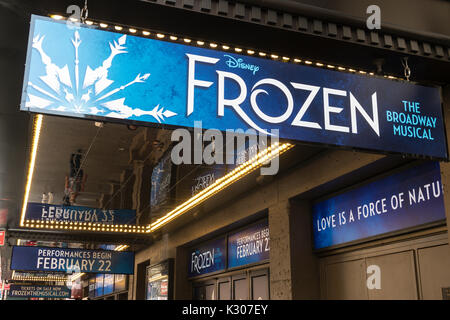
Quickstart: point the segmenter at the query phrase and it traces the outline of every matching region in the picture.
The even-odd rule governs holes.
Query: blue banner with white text
[[[314,243],[315,249],[320,249],[366,238],[440,221],[446,219],[439,162],[428,162],[370,183],[364,186],[317,203],[313,207],[313,221]]]
[[[258,223],[250,227],[228,236],[228,268],[232,268],[268,260],[270,252],[270,236],[268,222],[266,219],[266,221]]]
[[[134,274],[134,253],[127,251],[97,250],[41,247],[13,246],[11,261],[11,270],[32,271],[61,272],[71,273],[72,272],[91,273],[114,274]]]
[[[189,277],[193,277],[209,273],[225,270],[227,261],[226,255],[227,257],[226,237],[223,237],[209,242],[191,250],[189,256],[189,271],[188,273]]]
[[[40,113],[92,119],[133,121],[193,128],[196,121],[202,121],[202,128],[220,130],[253,129],[255,133],[274,134],[277,128],[280,137],[304,142],[364,149],[379,152],[390,152],[434,157],[440,159],[447,158],[447,148],[439,88],[352,73],[345,73],[328,69],[282,62],[233,52],[208,49],[201,46],[190,46],[179,43],[117,33],[86,26],[79,27],[69,26],[64,22],[33,15],[32,19],[21,110]]]
[[[64,286],[53,286],[31,285],[24,285],[12,284],[9,291],[8,295],[9,297],[24,298],[71,298],[71,291],[68,287]]]

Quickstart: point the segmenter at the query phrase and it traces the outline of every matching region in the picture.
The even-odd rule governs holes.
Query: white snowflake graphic
[[[75,50],[74,73],[75,80],[71,78],[67,63],[63,68],[58,67],[44,51],[42,47],[45,36],[37,35],[33,38],[32,48],[38,51],[45,68],[46,74],[39,77],[46,86],[43,88],[29,81],[27,93],[28,99],[25,106],[29,108],[45,109],[53,111],[66,112],[71,112],[79,114],[96,115],[124,119],[146,115],[150,115],[160,123],[164,120],[177,114],[169,110],[164,110],[159,104],[150,111],[130,107],[125,104],[125,97],[116,97],[128,87],[138,83],[143,83],[150,77],[150,73],[138,74],[132,82],[119,86],[114,86],[114,81],[108,78],[108,73],[113,64],[113,60],[117,55],[126,54],[126,35],[121,36],[115,41],[109,43],[111,53],[96,70],[87,65],[84,75],[84,82],[80,84],[79,55],[79,48],[82,42],[79,33],[75,30],[74,37],[71,41]],[[32,88],[40,93],[40,96],[30,93],[28,88]],[[107,98],[114,98],[112,95],[116,95],[114,100],[106,101]]]

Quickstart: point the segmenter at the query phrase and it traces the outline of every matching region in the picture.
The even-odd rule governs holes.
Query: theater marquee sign
[[[202,121],[203,128],[226,129],[252,129],[261,134],[273,134],[277,128],[280,138],[304,142],[364,149],[379,152],[392,152],[428,156],[440,159],[448,158],[439,88],[313,67],[185,45],[178,43],[116,33],[85,26],[77,28],[67,26],[65,22],[33,15],[32,19],[21,110],[41,113],[93,119],[133,121],[194,128],[194,121]]]

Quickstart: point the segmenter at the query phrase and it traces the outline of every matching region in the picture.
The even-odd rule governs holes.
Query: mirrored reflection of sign
[[[226,269],[226,236],[209,242],[200,246],[200,247],[191,250],[189,256],[189,276],[192,277],[204,274],[209,273],[220,271]]]
[[[11,262],[11,270],[40,271],[69,272],[102,273],[133,274],[134,270],[134,253],[127,251],[122,252],[109,250],[90,250],[62,248],[30,247],[21,246],[13,246]]]
[[[315,248],[318,249],[392,232],[440,221],[445,219],[445,212],[439,162],[427,162],[365,185],[361,187],[317,203],[313,207],[313,227]]]
[[[439,88],[382,78],[260,58],[136,36],[120,34],[91,27],[68,28],[65,22],[32,15],[32,19],[21,108],[24,111],[83,118],[93,118],[152,123],[194,128],[194,121],[202,120],[204,129],[251,129],[266,134],[275,129],[279,130],[280,138],[303,142],[358,148],[384,153],[389,152],[447,158],[447,149]]]
[[[106,210],[95,208],[76,206],[67,206],[38,203],[28,203],[25,218],[29,220],[69,222],[77,222],[109,224],[136,224],[136,211],[134,210],[123,209],[117,210]]]
[[[215,166],[201,167],[196,167],[192,179],[191,192],[192,190],[191,196],[193,196],[205,189],[215,182],[218,179],[222,177],[227,173],[227,169],[226,165],[213,165]]]
[[[164,206],[168,204],[171,199],[172,164],[170,156],[170,151],[167,154],[163,156],[158,164],[154,167],[151,178],[151,190],[150,201],[151,209],[154,213],[159,210]]]
[[[210,172],[205,174],[194,178],[194,182],[192,186],[192,196],[205,189],[210,185],[214,183],[216,179],[215,172]]]
[[[49,286],[27,285],[20,285],[12,284],[9,291],[9,297],[24,298],[71,298],[71,291],[68,287],[62,286]]]
[[[176,166],[177,180],[175,198],[177,203],[181,203],[192,197],[211,185],[220,178],[226,175],[228,171],[228,167],[226,164],[210,165],[206,166],[202,165],[188,164]]]
[[[236,233],[229,235],[228,240],[228,268],[231,268],[259,262],[269,259],[270,247],[270,239],[268,221],[266,220]]]

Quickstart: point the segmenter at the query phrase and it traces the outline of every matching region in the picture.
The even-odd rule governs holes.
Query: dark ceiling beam
[[[411,80],[428,84],[443,85],[450,82],[450,46],[448,41],[442,43],[435,39],[422,40],[418,35],[409,37],[399,34],[368,30],[362,26],[357,26],[284,11],[264,8],[254,5],[225,0],[109,0],[89,0],[89,17],[98,20],[192,37],[196,39],[225,43],[242,47],[268,51],[282,55],[318,61],[371,72],[377,72],[376,62],[382,61],[382,73],[403,77],[404,72],[401,60],[407,56],[412,71]],[[23,0],[29,7],[35,3],[33,13],[44,14],[57,13],[66,15],[66,7],[73,4],[74,0],[43,0],[37,1]],[[80,7],[84,2],[78,0]]]
[[[264,8],[270,8],[276,10],[300,15],[337,23],[345,25],[349,25],[361,28],[364,28],[366,24],[366,20],[346,13],[342,11],[331,10],[317,5],[311,5],[291,0],[243,0],[242,2],[252,5]],[[436,41],[448,44],[450,41],[450,36],[447,34],[443,34],[404,27],[387,23],[383,19],[382,26],[384,32],[392,33],[414,38],[431,41]],[[450,4],[446,4],[443,0],[443,6],[447,5],[447,8],[450,8]],[[403,14],[403,10],[399,10],[399,15]],[[414,0],[417,1],[426,2],[422,0]],[[383,9],[383,7],[380,3],[380,8]],[[141,0],[145,2],[149,0]],[[448,32],[450,35],[450,28]]]

